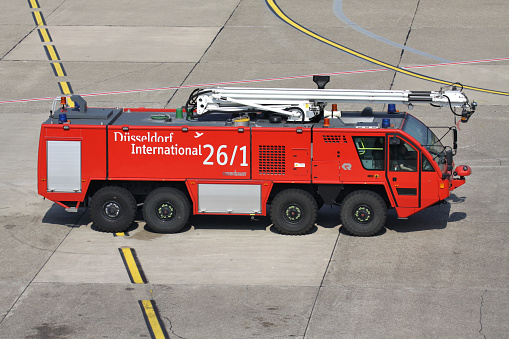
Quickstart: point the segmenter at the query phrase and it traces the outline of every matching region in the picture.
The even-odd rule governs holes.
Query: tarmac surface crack
[[[164,320],[164,322],[160,325],[165,328],[169,334],[171,334],[177,338],[181,339],[185,339],[186,338],[179,335],[174,331],[173,324],[170,318],[166,316],[161,315],[161,311],[159,309],[159,313],[162,320]],[[150,284],[150,300],[154,301],[155,303],[155,285]]]
[[[185,337],[180,336],[174,332],[173,325],[171,321],[168,317],[161,317],[170,325],[167,327],[169,332],[175,336],[180,339],[185,339]]]
[[[482,314],[484,303],[484,297],[487,292],[487,288],[482,294],[481,296],[481,300],[479,312],[479,326],[480,324],[479,334],[483,336],[483,338],[487,338],[485,334],[483,332],[483,322],[482,324],[483,312]]]

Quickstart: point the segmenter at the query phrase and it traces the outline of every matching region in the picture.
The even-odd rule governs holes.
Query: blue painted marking
[[[343,4],[343,0],[334,0],[333,5],[333,11],[336,17],[345,23],[351,28],[365,35],[385,43],[402,49],[406,51],[411,52],[435,60],[445,63],[453,62],[452,61],[439,57],[426,53],[404,45],[399,44],[390,40],[375,34],[361,27],[349,19],[344,13],[342,8]]]

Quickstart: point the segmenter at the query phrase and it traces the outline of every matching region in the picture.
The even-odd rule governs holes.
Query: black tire
[[[129,228],[133,222],[135,217],[137,206],[134,196],[127,190],[125,188],[113,186],[108,186],[100,189],[93,195],[90,206],[90,215],[96,228],[106,232],[122,232]]]
[[[162,187],[154,190],[149,194],[145,200],[143,207],[143,215],[148,227],[153,231],[159,233],[175,233],[180,231],[186,224],[189,218],[191,207],[189,200],[183,192],[174,188]]]
[[[282,234],[295,235],[300,235],[305,234],[312,228],[316,221],[318,208],[316,201],[310,193],[306,191],[298,189],[289,189],[279,192],[274,198],[271,205],[271,220],[274,225]]]
[[[355,191],[351,193],[343,200],[340,213],[343,226],[350,234],[358,236],[369,236],[377,234],[384,226],[387,218],[387,208],[385,202],[377,193],[370,191],[363,190],[361,191]]]

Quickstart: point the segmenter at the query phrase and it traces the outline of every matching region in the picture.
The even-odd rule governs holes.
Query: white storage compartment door
[[[49,140],[47,143],[47,190],[53,192],[81,192],[81,141],[57,141]]]
[[[261,207],[261,185],[239,184],[199,184],[198,189],[198,213],[224,213],[247,214],[260,214],[262,210]]]

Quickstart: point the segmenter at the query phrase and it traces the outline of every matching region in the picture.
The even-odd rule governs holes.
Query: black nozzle
[[[319,90],[320,89],[324,89],[326,85],[330,80],[330,76],[322,76],[315,75],[313,76],[313,80],[317,85]]]
[[[469,110],[466,108],[464,108],[462,113],[461,116],[461,122],[466,123],[467,123],[469,119],[475,112],[476,106],[477,108],[477,104],[475,101],[468,105]]]

